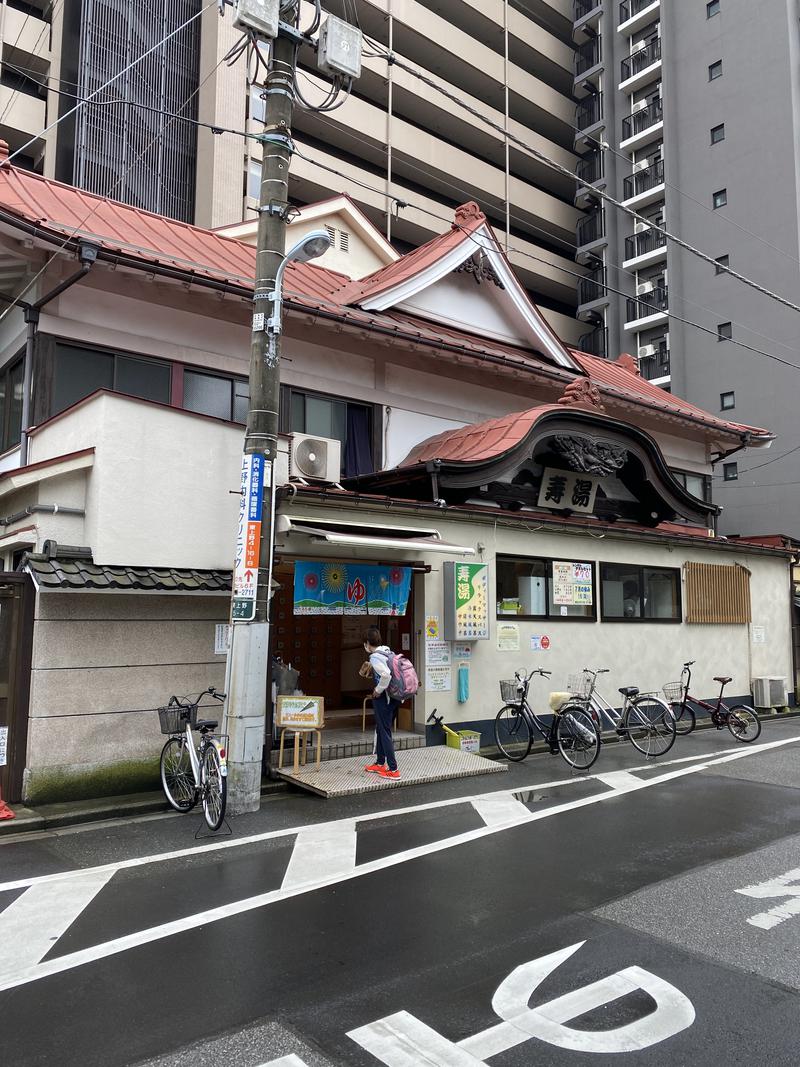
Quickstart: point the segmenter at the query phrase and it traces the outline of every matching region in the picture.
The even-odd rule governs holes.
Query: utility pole
[[[233,815],[259,810],[262,760],[267,706],[267,686],[269,643],[268,626],[274,519],[274,465],[277,451],[280,385],[279,368],[281,342],[279,330],[265,328],[273,316],[276,277],[285,249],[294,90],[295,41],[282,32],[272,41],[265,90],[265,130],[262,136],[263,158],[259,207],[255,285],[249,375],[249,407],[244,447],[242,513],[240,517],[239,552],[245,551],[244,563],[237,559],[239,572],[247,562],[256,562],[257,570],[243,572],[255,578],[255,597],[238,598],[235,578],[227,684],[227,729],[229,736],[228,777],[229,807]],[[247,539],[252,536],[253,522],[260,523],[258,553]],[[248,508],[260,501],[259,518],[251,520]]]

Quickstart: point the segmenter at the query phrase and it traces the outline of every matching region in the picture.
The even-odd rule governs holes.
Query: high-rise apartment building
[[[588,212],[578,223],[576,257],[591,273],[579,283],[579,317],[593,327],[584,344],[596,352],[625,350],[638,355],[642,375],[703,407],[746,424],[769,426],[779,437],[769,454],[722,457],[710,490],[724,509],[720,532],[800,531],[800,430],[795,413],[800,371],[779,361],[800,365],[800,315],[727,276],[728,265],[796,303],[800,285],[800,166],[796,134],[800,121],[800,40],[796,5],[724,0],[574,0],[574,31],[578,57],[576,145],[582,153],[576,203]],[[711,266],[592,194],[600,186],[648,219],[663,225],[719,261]],[[747,350],[743,345],[764,350],[777,360]]]

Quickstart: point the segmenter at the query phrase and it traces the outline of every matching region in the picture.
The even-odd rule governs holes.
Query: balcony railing
[[[576,242],[578,247],[588,245],[605,237],[604,216],[602,209],[593,212],[579,219],[576,228]]]
[[[651,104],[631,115],[622,117],[622,141],[626,140],[643,132],[663,119],[663,104],[661,99],[657,98]]]
[[[654,290],[637,298],[627,298],[627,305],[626,322],[632,322],[668,310],[668,290],[665,286]]]
[[[670,375],[670,358],[668,345],[666,339],[661,339],[656,345],[657,352],[652,356],[640,357],[639,364],[641,376],[647,380],[662,378]]]
[[[606,327],[599,327],[581,336],[577,347],[582,351],[601,358],[607,358],[608,348],[608,331]]]
[[[652,5],[655,0],[623,0],[620,4],[619,23],[623,24],[646,8]]]
[[[582,184],[590,185],[601,180],[604,176],[604,157],[602,151],[594,151],[588,155],[579,159],[576,168],[576,173]]]
[[[602,298],[606,296],[606,267],[598,267],[588,275],[579,279],[578,286],[578,302],[580,306]]]
[[[574,7],[574,21],[578,21],[600,5],[600,0],[575,0]]]
[[[602,52],[601,37],[600,35],[591,38],[577,49],[575,55],[575,75],[579,76],[601,62],[602,58]]]
[[[645,46],[621,61],[621,80],[625,82],[661,59],[661,38],[657,37],[649,41]]]
[[[576,109],[576,125],[579,130],[583,130],[600,121],[602,117],[602,93],[596,93],[588,97],[579,104]]]
[[[625,238],[625,260],[630,260],[661,248],[666,247],[667,240],[664,234],[651,229]]]
[[[623,187],[623,199],[628,200],[664,183],[664,160],[657,160],[648,167],[624,178]]]

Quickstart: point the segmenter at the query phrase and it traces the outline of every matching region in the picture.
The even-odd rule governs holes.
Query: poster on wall
[[[520,651],[520,628],[518,624],[508,623],[498,623],[497,628],[497,649],[501,651]]]
[[[426,666],[426,676],[425,687],[428,692],[443,692],[452,690],[452,667],[449,663],[448,665],[440,665]]]
[[[591,606],[593,602],[593,570],[592,563],[553,562],[553,580],[552,584],[553,594],[553,603],[557,605],[569,605]]]
[[[471,641],[489,638],[488,564],[445,562],[443,566],[443,581],[445,604],[444,623],[445,639],[456,641]]]
[[[535,635],[530,637],[531,651],[549,651],[551,644],[551,640],[548,635]]]
[[[410,568],[399,566],[384,566],[350,563],[297,561],[295,565],[294,590],[294,615],[338,615],[401,616],[405,614],[410,593],[412,572]]]

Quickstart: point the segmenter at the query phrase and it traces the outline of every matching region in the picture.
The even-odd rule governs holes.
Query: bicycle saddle
[[[620,694],[626,697],[633,697],[639,694],[639,687],[623,687],[618,690]]]
[[[199,731],[209,729],[216,729],[219,721],[213,720],[204,720],[198,719],[195,724],[195,729]]]
[[[729,683],[733,679],[730,677],[725,677],[717,676],[712,679],[724,685]]]

